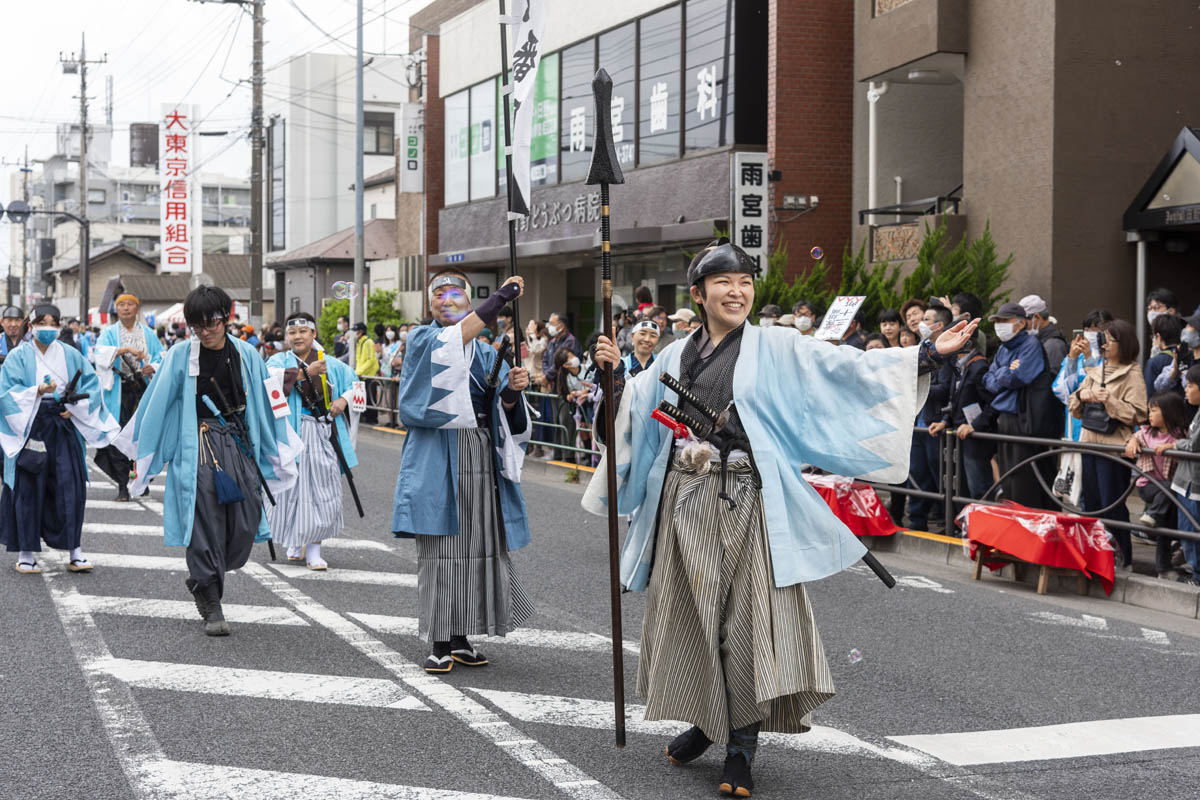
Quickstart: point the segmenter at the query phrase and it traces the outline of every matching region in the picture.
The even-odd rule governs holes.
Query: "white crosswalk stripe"
[[[284,577],[292,579],[316,580],[388,586],[417,587],[417,574],[407,573],[385,572],[334,568],[324,571],[309,570],[306,566],[272,563],[266,565]]]
[[[166,662],[110,658],[93,662],[88,669],[104,672],[130,685],[145,688],[186,692],[395,709],[429,711],[428,706],[404,691],[393,680],[232,668]]]
[[[611,640],[599,634],[524,628],[512,631],[506,637],[471,637],[474,644],[492,644],[525,646],[584,652],[611,652]],[[407,636],[418,636],[418,622],[417,618],[361,613],[347,613],[351,617],[377,632]],[[636,643],[625,641],[624,650],[636,655],[640,649]]]
[[[189,600],[167,600],[78,594],[68,602],[77,604],[92,613],[194,621],[198,622],[199,618],[195,604]],[[226,619],[232,624],[259,624],[293,626],[308,626],[307,622],[286,607],[259,606],[223,603],[222,608]]]
[[[135,513],[142,512],[150,512],[161,516],[163,509],[162,502],[142,498],[136,501],[121,502],[116,500],[90,499],[86,500],[86,511],[119,511]]]

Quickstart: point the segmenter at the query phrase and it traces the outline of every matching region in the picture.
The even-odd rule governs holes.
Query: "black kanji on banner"
[[[522,82],[531,69],[535,69],[538,59],[538,40],[531,30],[526,41],[514,54],[512,67],[514,80],[518,83]]]

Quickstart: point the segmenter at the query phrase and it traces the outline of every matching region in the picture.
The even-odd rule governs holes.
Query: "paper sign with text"
[[[838,296],[834,300],[824,317],[820,326],[815,334],[816,338],[831,341],[840,341],[865,300],[865,296]]]
[[[350,405],[350,410],[354,413],[360,414],[366,410],[367,400],[366,395],[365,382],[361,381],[354,381],[352,384],[352,397]]]

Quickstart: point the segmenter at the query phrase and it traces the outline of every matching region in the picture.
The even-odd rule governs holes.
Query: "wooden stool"
[[[973,575],[974,580],[981,580],[985,561],[998,561],[1014,564],[1014,580],[1021,580],[1021,574],[1026,566],[1038,566],[1039,572],[1036,588],[1036,594],[1043,595],[1047,593],[1050,575],[1074,575],[1077,581],[1076,590],[1079,595],[1084,596],[1088,595],[1088,578],[1082,571],[1073,569],[1032,564],[991,547],[979,545],[976,551]]]

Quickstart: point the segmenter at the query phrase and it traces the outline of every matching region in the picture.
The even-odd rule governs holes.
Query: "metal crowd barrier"
[[[1077,442],[1065,440],[982,432],[973,432],[967,436],[979,440],[1036,446],[1044,449],[1014,465],[998,477],[979,499],[965,496],[958,482],[965,475],[962,466],[962,444],[953,428],[948,427],[939,437],[939,479],[941,490],[934,492],[909,487],[913,484],[911,475],[906,485],[900,486],[863,481],[875,489],[907,496],[938,501],[942,503],[944,532],[951,535],[955,529],[956,508],[969,504],[1000,505],[1001,501],[987,499],[995,496],[1006,479],[1023,469],[1031,469],[1043,491],[1059,508],[1043,509],[1100,518],[1107,527],[1163,536],[1173,539],[1200,540],[1200,533],[1107,519],[1103,515],[1127,501],[1138,477],[1144,477],[1164,494],[1181,514],[1193,525],[1200,530],[1200,523],[1185,507],[1169,485],[1144,472],[1124,456],[1124,446]],[[1086,510],[1072,505],[1056,495],[1036,466],[1038,462],[1053,458],[1056,468],[1059,456],[1068,453],[1087,454],[1120,463],[1131,471],[1130,484],[1118,499],[1102,509]],[[1181,461],[1200,461],[1200,453],[1168,449],[1163,455]],[[914,434],[929,436],[928,428],[914,427]],[[1147,448],[1142,453],[1154,453]]]

